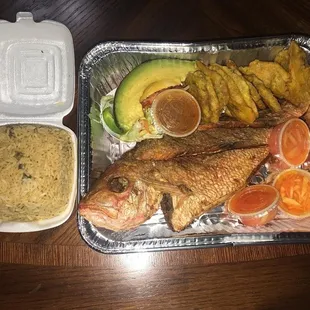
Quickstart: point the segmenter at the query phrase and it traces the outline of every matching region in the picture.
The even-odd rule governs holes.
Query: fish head
[[[102,177],[97,180],[92,189],[81,201],[79,205],[79,213],[89,221],[95,225],[116,231],[137,227],[153,215],[157,210],[159,206],[159,199],[160,193],[153,188],[144,183],[139,177],[141,172],[139,168],[134,166],[121,163],[117,163],[109,167],[104,173]]]

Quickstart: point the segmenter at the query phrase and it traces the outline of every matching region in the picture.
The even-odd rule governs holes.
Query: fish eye
[[[123,177],[116,177],[111,179],[108,182],[108,186],[111,191],[116,193],[120,193],[124,192],[127,188],[129,184],[129,180]]]

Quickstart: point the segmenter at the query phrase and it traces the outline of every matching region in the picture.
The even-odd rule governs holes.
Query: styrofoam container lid
[[[75,77],[73,40],[69,29],[62,24],[52,21],[43,21],[38,23],[34,22],[32,14],[28,12],[18,12],[15,24],[1,19],[0,24],[0,114],[6,115],[6,118],[33,117],[43,116],[47,118],[52,117],[61,119],[70,112],[73,106],[74,96],[74,81]]]
[[[71,137],[74,154],[73,159],[74,165],[72,191],[67,208],[62,214],[50,219],[33,222],[0,222],[0,232],[26,232],[43,230],[58,226],[63,223],[70,217],[75,205],[77,185],[77,140],[74,132],[62,124],[63,118],[72,110],[74,102],[75,72],[74,49],[72,36],[68,28],[60,23],[48,20],[36,23],[30,12],[18,12],[15,24],[1,19],[0,22],[0,125],[13,124],[36,124],[53,126],[64,129]]]

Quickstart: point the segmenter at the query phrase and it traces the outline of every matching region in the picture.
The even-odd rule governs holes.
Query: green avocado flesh
[[[103,112],[103,118],[105,122],[105,123],[114,133],[121,134],[122,132],[117,126],[115,123],[112,112],[110,108],[106,108]]]
[[[142,106],[140,102],[148,95],[162,89],[181,84],[185,79],[187,74],[192,71],[195,71],[195,62],[191,61],[174,59],[158,59],[143,63],[130,72],[123,80],[119,86],[116,93],[114,103],[114,113],[118,127],[122,129],[126,132],[131,128],[136,121],[144,116]]]

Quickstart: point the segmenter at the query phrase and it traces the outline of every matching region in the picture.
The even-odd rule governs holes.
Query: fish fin
[[[266,162],[268,162],[271,157],[271,154],[270,154],[265,158],[261,161],[261,163],[256,167],[257,168],[253,170],[251,174],[248,178],[246,182],[249,184],[252,178],[259,170]],[[263,147],[265,146],[260,146]]]
[[[163,212],[166,222],[171,229],[173,229],[172,225],[171,224],[171,219],[174,209],[172,197],[169,193],[164,193],[162,199],[160,203],[161,208]]]

